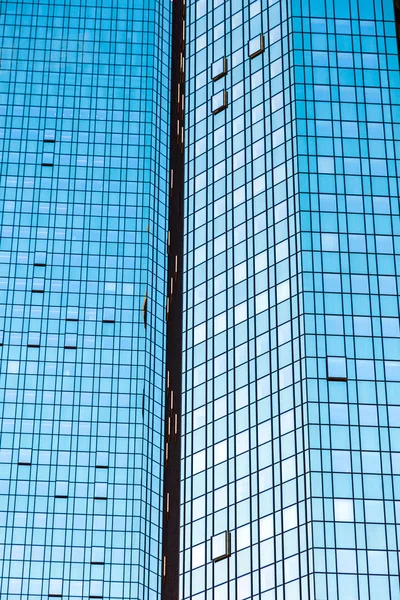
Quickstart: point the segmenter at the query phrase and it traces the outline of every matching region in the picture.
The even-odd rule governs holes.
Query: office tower
[[[400,348],[398,289],[399,218],[398,159],[400,88],[396,27],[400,21],[392,0],[279,0],[191,2],[160,0],[146,5],[136,0],[2,2],[1,15],[0,117],[2,130],[0,275],[2,432],[0,452],[2,565],[0,592],[8,600],[54,597],[147,600],[399,600]]]
[[[399,598],[399,439],[400,356],[398,291],[399,279],[399,192],[398,183],[400,82],[393,0],[257,0],[253,2],[200,0],[189,4],[186,11],[186,64],[183,349],[180,599],[212,600],[391,600]]]
[[[169,139],[171,3],[167,0],[145,3],[134,0],[64,0],[4,1],[0,6],[1,55],[0,90],[1,152],[1,365],[2,427],[1,450],[1,554],[0,595],[5,599],[73,598],[158,599],[161,583],[162,466],[164,462],[164,418],[166,247],[169,171]]]

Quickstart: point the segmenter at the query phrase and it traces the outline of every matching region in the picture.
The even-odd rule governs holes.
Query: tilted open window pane
[[[342,381],[347,379],[347,372],[346,359],[343,357],[327,357],[327,378],[330,380],[342,380]]]
[[[248,57],[253,58],[257,56],[263,52],[265,48],[265,44],[264,35],[260,34],[260,35],[253,39],[249,41],[248,51],[250,56]]]
[[[115,309],[113,308],[104,308],[103,311],[103,321],[106,322],[114,322],[115,320]]]
[[[22,447],[19,451],[19,457],[18,461],[20,465],[29,465],[31,464],[32,456],[32,450],[30,449],[22,449]]]
[[[49,596],[60,597],[62,596],[62,585],[63,581],[60,579],[50,579],[49,584]]]
[[[91,581],[90,583],[89,598],[102,598],[103,596],[103,582],[101,581]]]
[[[68,497],[68,482],[64,481],[60,481],[56,482],[55,492],[55,496],[64,498]]]
[[[54,143],[56,138],[56,134],[55,130],[50,129],[46,129],[44,135],[44,142],[53,143]]]
[[[44,286],[45,284],[44,279],[35,277],[33,279],[33,285],[32,287],[33,291],[37,291],[42,292],[44,291]]]
[[[95,564],[103,564],[105,560],[105,551],[103,547],[93,547],[92,549],[91,558],[91,562]]]
[[[38,332],[29,332],[28,337],[28,346],[32,347],[36,347],[40,346],[40,333]]]
[[[228,95],[226,90],[222,90],[216,94],[212,97],[212,113],[215,114],[227,108],[228,102]]]
[[[41,267],[45,266],[46,264],[46,253],[37,251],[34,255],[34,266]]]
[[[46,165],[49,166],[54,164],[54,152],[44,152],[42,158],[42,164],[46,166]]]
[[[221,560],[230,556],[230,531],[226,531],[212,537],[211,543],[212,561],[217,561]]]
[[[95,483],[94,497],[97,499],[107,499],[107,484],[105,483]]]
[[[72,306],[68,306],[70,307],[67,307],[66,319],[69,320],[75,321],[78,320],[79,316],[78,311],[78,307]]]
[[[104,468],[109,466],[108,464],[109,460],[109,456],[108,452],[104,452],[100,451],[96,453],[96,467],[100,467]]]
[[[227,74],[227,61],[226,57],[222,57],[212,64],[211,71],[212,80],[214,81],[219,79]]]
[[[77,335],[75,334],[69,334],[69,333],[65,335],[65,348],[69,348],[72,349],[77,347]]]

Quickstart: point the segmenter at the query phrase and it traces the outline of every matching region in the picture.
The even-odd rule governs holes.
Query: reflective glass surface
[[[184,347],[181,524],[181,598],[224,600],[399,600],[399,568],[400,432],[399,251],[400,247],[399,188],[400,83],[393,0],[257,0],[253,2],[190,1],[187,12],[185,219]],[[231,555],[213,563],[212,541],[226,531],[231,532]],[[225,56],[229,72],[220,80],[212,81],[209,67]],[[227,109],[213,115],[210,99],[225,90],[229,93]],[[265,50],[254,57],[259,48],[264,35]]]
[[[0,458],[0,595],[10,600],[46,598],[51,595],[69,598],[155,599],[160,596],[163,445],[166,254],[170,80],[171,1],[155,0],[145,3],[129,0],[8,0],[1,3],[0,130],[1,169],[0,174],[0,353],[1,435]]]

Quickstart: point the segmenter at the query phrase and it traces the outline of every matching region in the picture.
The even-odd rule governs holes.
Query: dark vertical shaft
[[[185,13],[185,0],[174,0],[173,5],[172,28],[172,51],[170,149],[170,179],[168,253],[168,273],[166,307],[167,333],[166,372],[164,491],[162,594],[162,600],[178,600],[179,592],[180,481],[180,446],[181,394],[182,360],[182,267],[183,245],[183,171],[184,125]]]

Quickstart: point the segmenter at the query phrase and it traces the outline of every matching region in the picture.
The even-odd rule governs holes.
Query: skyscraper
[[[216,0],[139,2],[135,0],[70,0],[27,2],[3,2],[1,9],[0,121],[2,130],[0,276],[2,435],[0,448],[2,565],[0,591],[9,600],[51,597],[151,600],[400,600],[399,566],[400,472],[399,181],[400,87],[398,46],[399,10],[392,0]]]
[[[167,211],[168,207],[171,4],[169,0],[148,3],[126,0],[45,0],[16,2],[6,0],[0,6],[1,44],[0,102],[2,164],[0,185],[1,205],[0,279],[2,436],[1,441],[1,551],[0,596],[7,600],[48,598],[159,598],[161,579],[161,531],[164,449],[165,315]]]
[[[199,1],[187,7],[186,38],[185,258],[184,271],[180,598],[202,600],[309,600],[399,599],[399,426],[400,356],[398,291],[399,279],[399,166],[400,80],[393,1],[276,0],[244,2]]]

